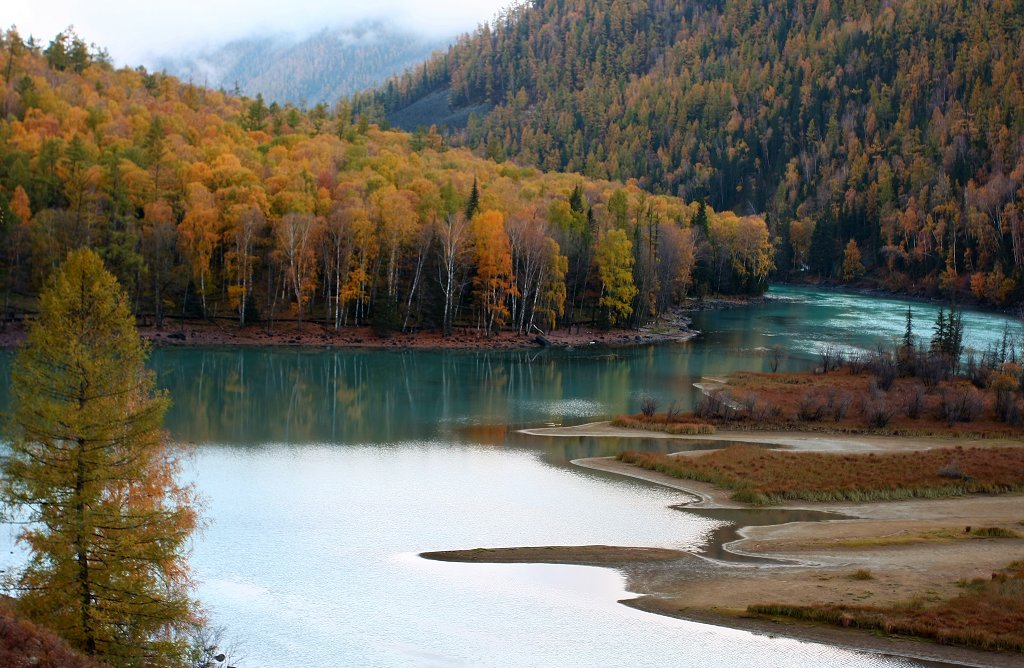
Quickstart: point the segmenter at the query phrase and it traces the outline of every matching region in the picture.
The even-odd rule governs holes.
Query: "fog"
[[[155,3],[121,0],[107,0],[101,3],[69,0],[14,0],[0,15],[5,27],[15,24],[23,37],[33,36],[44,43],[70,25],[86,41],[107,49],[116,65],[150,65],[157,59],[210,48],[245,37],[276,35],[299,39],[325,28],[348,27],[365,21],[380,21],[424,36],[445,37],[468,31],[491,19],[515,0],[445,0],[441,2],[417,2],[413,0],[377,0],[373,2],[348,2],[336,0],[294,0],[284,3],[274,0],[183,0]]]

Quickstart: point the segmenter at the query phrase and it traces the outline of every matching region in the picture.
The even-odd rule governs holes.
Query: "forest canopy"
[[[582,321],[636,326],[663,313],[688,292],[760,292],[765,289],[773,252],[764,220],[758,216],[738,217],[673,197],[648,195],[638,185],[542,171],[476,157],[467,149],[452,149],[433,128],[411,134],[381,130],[343,103],[331,111],[321,104],[308,111],[206,89],[139,68],[114,70],[103,55],[69,32],[44,47],[23,41],[13,28],[3,36],[0,65],[0,212],[5,253],[0,260],[7,314],[31,310],[35,294],[70,249],[87,246],[96,250],[129,293],[134,311],[160,326],[166,317],[232,317],[242,324],[286,318],[344,325],[372,323],[382,331],[420,327],[474,326],[486,331],[505,326],[523,331]],[[610,262],[618,274],[615,302],[604,291]],[[598,253],[610,237],[616,240],[614,253]]]
[[[764,213],[778,242],[778,276],[848,281],[844,256],[851,240],[857,244],[868,278],[889,289],[968,297],[1000,307],[1022,301],[1024,286],[1024,52],[1021,48],[1024,6],[1019,0],[670,0],[654,3],[619,0],[537,0],[516,6],[423,65],[356,99],[356,108],[375,117],[432,121],[418,102],[443,93],[453,109],[483,110],[450,134],[452,140],[493,158],[508,157],[546,169],[576,171],[594,179],[637,179],[639,187],[692,200],[706,199],[717,210]]]

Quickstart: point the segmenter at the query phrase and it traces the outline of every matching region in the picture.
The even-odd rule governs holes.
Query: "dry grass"
[[[730,374],[728,387],[731,394],[738,397],[751,394],[761,396],[781,410],[776,420],[757,420],[756,428],[774,428],[885,434],[889,435],[975,437],[990,438],[1024,436],[1024,428],[1011,426],[997,419],[994,395],[990,392],[979,393],[982,399],[982,414],[970,422],[949,422],[939,417],[943,393],[956,394],[974,390],[966,379],[943,381],[930,393],[922,394],[920,382],[913,378],[898,378],[888,392],[876,391],[876,397],[872,397],[871,383],[876,378],[868,373],[851,374],[845,369],[828,374],[800,373],[776,374],[741,372]],[[826,406],[822,419],[808,423],[798,419],[800,402],[809,394]],[[891,418],[883,425],[873,425],[864,409],[879,404],[893,408]],[[839,419],[833,419],[832,406],[839,404],[844,396],[851,399],[850,409]],[[916,411],[910,409],[917,403]]]
[[[928,639],[939,642],[989,650],[1006,650],[1024,653],[1024,563],[1018,562],[1011,565],[1007,572],[994,574],[990,580],[977,580],[962,584],[964,592],[958,597],[926,606],[918,599],[908,604],[885,607],[838,605],[799,606],[767,604],[749,606],[748,611],[757,614],[819,622]]]
[[[666,421],[663,416],[656,415],[649,417],[642,416],[620,417],[612,421],[613,426],[642,430],[657,431],[680,435],[701,435],[714,434],[716,429],[714,425],[698,420],[692,419],[684,421]]]
[[[997,418],[995,396],[991,391],[977,392],[966,379],[942,381],[928,394],[915,378],[897,378],[888,392],[878,391],[876,377],[868,373],[851,373],[846,369],[826,374],[802,373],[765,373],[739,372],[730,374],[725,392],[740,404],[750,408],[731,413],[728,420],[717,418],[711,420],[715,425],[728,425],[728,429],[786,430],[889,435],[988,438],[1024,437],[1024,426],[1011,426]],[[621,426],[645,429],[665,429],[675,422],[706,423],[691,412],[677,415],[629,416],[615,421]],[[978,398],[980,414],[968,422],[950,422],[941,416],[949,414],[942,410],[944,393],[951,398],[965,394]]]
[[[732,499],[758,505],[778,503],[788,500],[831,501],[850,501],[855,502],[950,497],[976,493],[1010,493],[1024,491],[1024,448],[1002,447],[969,448],[955,447],[903,453],[853,454],[775,451],[751,446],[732,446],[721,450],[695,456],[675,457],[659,453],[625,452],[618,455],[618,460],[679,478],[704,481],[733,491]],[[952,467],[960,473],[957,477],[940,474]]]
[[[862,548],[910,545],[926,543],[945,544],[966,540],[977,540],[991,538],[1012,538],[1019,539],[1023,537],[1020,532],[1001,527],[971,528],[966,529],[943,528],[925,531],[907,532],[902,531],[892,535],[851,538],[823,541],[809,541],[801,544],[805,549],[825,546],[831,548]]]

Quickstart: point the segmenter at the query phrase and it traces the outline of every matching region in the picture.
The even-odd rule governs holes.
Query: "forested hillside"
[[[579,171],[592,178],[637,179],[640,186],[691,200],[706,198],[715,209],[766,213],[778,244],[777,266],[781,274],[853,281],[866,269],[870,278],[896,290],[968,294],[996,306],[1020,302],[1024,293],[1024,91],[1024,3],[1019,0],[672,0],[638,3],[625,0],[534,0],[460,40],[445,53],[357,100],[357,108],[379,117],[396,116],[426,96],[443,91],[454,107],[490,108],[453,138],[492,158],[510,157],[548,169]]]
[[[588,321],[609,325],[635,325],[656,317],[688,292],[762,292],[771,266],[772,248],[763,218],[722,213],[672,197],[648,195],[636,186],[497,163],[448,146],[435,131],[410,134],[382,131],[341,104],[334,113],[321,106],[307,112],[225,94],[140,69],[114,70],[73,34],[62,34],[45,48],[25,43],[11,30],[0,43],[0,235],[0,277],[7,320],[34,308],[36,293],[70,249],[86,245],[97,250],[131,295],[136,313],[161,325],[167,317],[231,318],[244,325],[284,318],[319,321],[338,326],[371,323],[382,332],[399,328],[473,326],[486,333],[502,327],[524,330]]]
[[[222,88],[252,97],[261,94],[268,102],[289,103],[300,106],[312,106],[322,103],[333,107],[340,98],[379,85],[388,77],[429,58],[432,53],[447,46],[449,40],[432,39],[390,29],[377,22],[346,29],[325,29],[300,41],[286,37],[257,37],[234,41],[218,48],[195,54],[184,54],[158,62],[157,67],[183,80],[211,88]]]

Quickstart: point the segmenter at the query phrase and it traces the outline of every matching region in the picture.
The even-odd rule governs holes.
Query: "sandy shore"
[[[624,603],[650,612],[765,633],[783,635],[870,651],[966,665],[989,666],[1019,666],[1024,660],[1019,654],[987,652],[884,637],[867,632],[801,623],[783,623],[747,616],[747,605],[762,603],[814,604],[818,603],[883,604],[906,601],[919,596],[934,600],[957,596],[959,579],[987,578],[1024,556],[1024,540],[1009,538],[976,538],[965,532],[966,527],[1001,527],[1024,532],[1024,498],[1016,495],[872,503],[795,503],[776,507],[833,511],[855,519],[747,527],[739,531],[740,538],[725,547],[740,553],[784,560],[795,565],[762,564],[757,566],[719,563],[692,554],[664,560],[635,560],[622,548],[610,548],[597,558],[591,545],[575,559],[570,547],[552,548],[560,562],[614,567],[626,574],[628,590],[641,595]],[[749,432],[721,433],[692,438],[777,444],[811,451],[895,451],[947,446],[947,440]],[[727,492],[701,482],[685,481],[618,462],[611,457],[576,460],[577,465],[634,477],[683,491],[700,500],[679,509],[748,507],[730,500]],[[533,434],[658,437],[653,433],[622,430],[603,422],[575,427],[529,430]],[[538,547],[526,551],[502,553],[502,561],[538,562]],[[859,569],[868,569],[871,580],[851,577]]]

